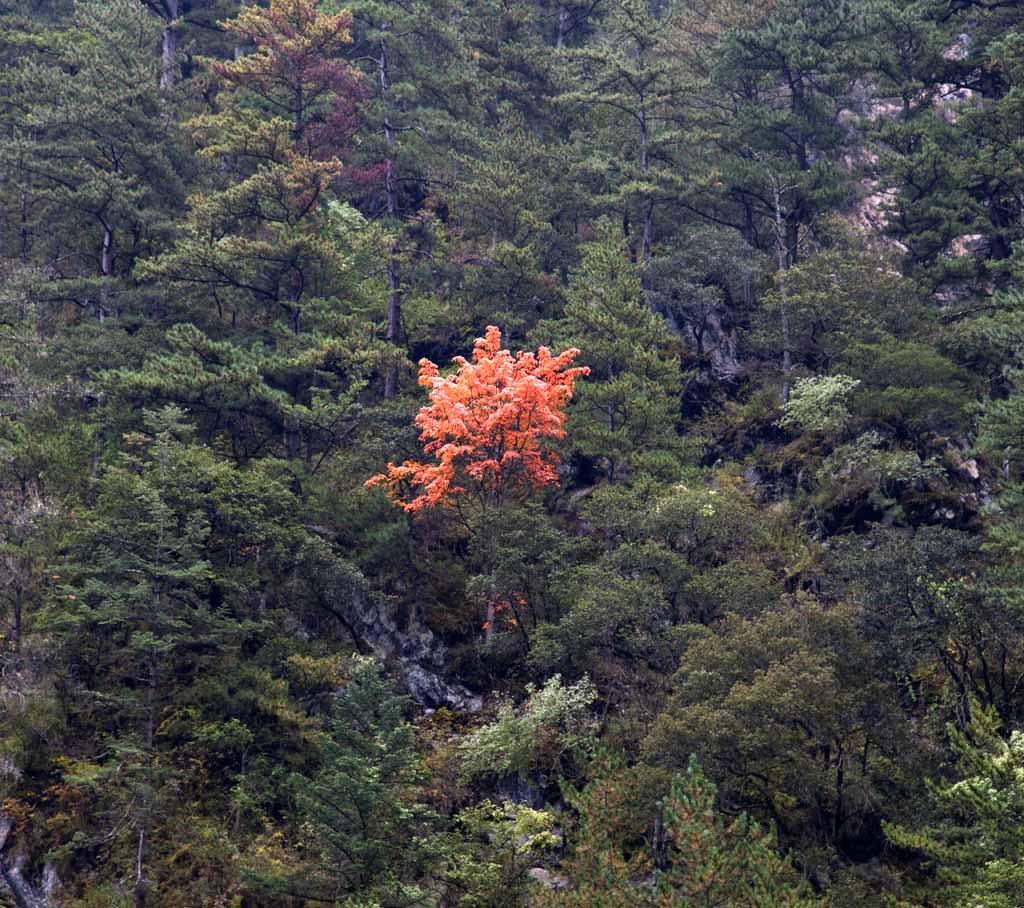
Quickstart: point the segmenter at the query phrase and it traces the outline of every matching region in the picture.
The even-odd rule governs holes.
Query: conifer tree
[[[678,354],[679,342],[663,317],[649,310],[644,300],[639,268],[630,261],[627,248],[613,225],[606,220],[599,225],[598,238],[582,246],[582,263],[570,282],[563,318],[539,325],[536,336],[581,349],[580,362],[590,368],[589,380],[581,385],[570,413],[568,431],[573,449],[594,462],[603,464],[610,481],[620,478],[655,454],[666,455],[679,448],[675,425],[679,415],[682,374]]]
[[[168,116],[159,88],[159,27],[136,0],[76,0],[70,14],[49,26],[10,30],[3,40],[16,51],[17,61],[3,72],[5,111],[10,120],[0,143],[0,171],[7,206],[3,209],[5,254],[26,263],[46,264],[51,286],[47,295],[55,304],[72,303],[99,320],[131,311],[136,290],[130,276],[135,263],[163,240],[183,200],[182,163],[176,125]]]
[[[332,185],[342,172],[341,153],[357,126],[356,111],[361,92],[357,76],[342,57],[349,38],[350,15],[321,13],[313,0],[275,0],[268,9],[248,7],[225,25],[239,41],[254,44],[255,50],[229,62],[207,61],[212,80],[220,89],[215,112],[196,117],[187,124],[202,146],[202,156],[220,163],[227,178],[214,192],[193,196],[184,235],[175,248],[146,266],[145,274],[190,288],[223,316],[267,326],[283,317],[293,334],[302,331],[304,309],[311,300],[329,295],[344,261],[325,234],[327,207]]]
[[[715,806],[716,786],[703,773],[694,757],[684,773],[674,777],[668,795],[662,803],[667,851],[666,857],[667,869],[656,874],[657,904],[667,906],[695,904],[728,904],[743,908],[811,908],[820,902],[811,896],[810,887],[795,872],[790,862],[779,854],[775,836],[764,830],[744,812],[729,821]]]
[[[438,819],[423,801],[421,762],[415,750],[414,729],[404,718],[405,701],[392,691],[379,663],[371,659],[358,657],[351,662],[351,675],[335,701],[332,720],[323,748],[323,765],[312,778],[294,777],[299,817],[311,836],[302,845],[302,867],[297,873],[275,878],[253,867],[254,875],[266,890],[318,903],[391,906],[400,908],[422,904],[430,894],[417,882],[440,858],[440,842],[435,829]]]
[[[811,908],[819,903],[788,860],[778,853],[776,839],[745,814],[729,819],[715,806],[716,788],[693,758],[684,773],[673,776],[667,794],[657,806],[659,817],[657,838],[629,851],[628,838],[647,831],[635,827],[645,819],[634,814],[636,793],[628,790],[643,781],[639,771],[619,768],[590,784],[571,798],[580,815],[574,856],[570,864],[570,883],[564,892],[548,894],[541,903],[552,908],[617,908],[631,904],[658,908],[686,908],[697,905],[726,905],[735,908]]]
[[[188,70],[197,44],[210,44],[210,36],[214,35],[214,43],[221,32],[216,23],[236,15],[242,0],[140,0],[162,22],[162,32],[160,50],[160,86],[166,90],[172,88],[182,77],[183,62]]]
[[[994,712],[974,705],[969,726],[963,730],[950,726],[949,732],[957,763],[956,779],[929,784],[931,805],[936,814],[935,823],[917,828],[891,823],[885,825],[885,833],[896,846],[925,854],[938,883],[920,880],[911,885],[915,898],[903,905],[939,905],[954,908],[1008,908],[1024,899],[1024,734],[1017,729],[1004,739]]]
[[[908,247],[908,265],[933,285],[987,292],[992,284],[1004,285],[1014,242],[1020,239],[1021,181],[1016,164],[1022,120],[1018,100],[1024,64],[1017,37],[1023,21],[1017,4],[947,3],[926,0],[909,4],[879,4],[877,65],[902,94],[901,116],[880,118],[874,133],[882,156],[879,169],[882,183],[891,193],[887,230]]]
[[[309,537],[296,523],[297,502],[273,467],[239,470],[190,440],[190,429],[181,410],[170,407],[147,415],[145,430],[126,439],[126,453],[98,477],[94,504],[78,513],[64,563],[55,565],[44,621],[46,630],[58,638],[59,683],[67,706],[67,736],[53,757],[61,762],[63,786],[89,806],[77,830],[73,823],[60,847],[67,856],[100,853],[105,867],[104,881],[127,880],[133,905],[159,904],[173,886],[166,860],[192,831],[185,820],[198,802],[218,803],[226,818],[230,804],[221,779],[210,784],[189,772],[190,760],[231,767],[247,746],[272,758],[293,746],[305,723],[263,668],[253,663],[261,639],[280,604],[274,579],[287,563],[294,564]],[[295,601],[293,585],[283,594]]]
[[[498,321],[504,326],[507,337],[520,338],[543,315],[553,314],[564,300],[559,273],[575,242],[568,222],[575,200],[563,174],[569,158],[563,149],[541,140],[523,117],[506,104],[502,124],[482,132],[471,152],[457,156],[455,162],[461,177],[448,194],[449,205],[447,231],[450,254],[461,261],[459,295],[452,307],[465,322]]]
[[[267,8],[248,6],[224,27],[254,50],[228,62],[206,61],[218,92],[215,111],[193,118],[188,125],[201,144],[201,155],[219,164],[213,191],[193,196],[183,234],[173,248],[141,268],[146,277],[186,291],[193,305],[190,314],[198,326],[177,326],[169,338],[174,352],[143,369],[114,377],[125,394],[144,394],[145,402],[171,399],[191,406],[211,385],[221,390],[212,408],[213,424],[223,432],[222,415],[270,428],[256,445],[276,444],[288,458],[314,465],[349,431],[354,414],[353,397],[381,361],[373,357],[374,338],[352,314],[364,308],[367,296],[355,275],[356,251],[366,222],[334,193],[344,169],[342,159],[358,124],[357,107],[364,94],[358,73],[344,60],[351,18],[347,12],[327,14],[312,0],[276,0]],[[170,370],[188,374],[184,381],[167,381]],[[236,451],[244,459],[248,444],[236,441]]]
[[[95,506],[73,547],[73,563],[51,612],[51,625],[64,634],[64,668],[71,686],[80,691],[77,720],[98,752],[96,759],[84,760],[67,775],[69,784],[103,791],[101,822],[113,829],[109,841],[111,859],[129,864],[122,871],[132,882],[134,906],[142,908],[154,883],[151,861],[153,831],[169,788],[168,767],[159,760],[159,727],[168,710],[177,672],[207,666],[240,630],[240,622],[212,607],[208,593],[214,576],[202,548],[210,526],[202,510],[190,508],[176,514],[174,485],[190,467],[178,438],[185,430],[179,412],[167,411],[152,419],[152,446],[142,459],[111,469],[104,478]],[[128,819],[119,823],[116,817],[123,811]]]
[[[690,89],[673,44],[674,34],[672,11],[661,12],[644,0],[615,0],[606,12],[597,38],[583,47],[567,50],[563,77],[566,89],[559,100],[581,109],[582,131],[593,151],[580,163],[580,179],[592,185],[592,201],[599,210],[614,211],[629,228],[624,230],[635,242],[634,252],[641,267],[645,290],[650,288],[647,270],[654,254],[656,213],[660,205],[684,191],[685,184],[673,159],[677,148],[683,141],[682,130],[687,124],[682,101]]]
[[[838,117],[858,73],[860,43],[865,26],[863,12],[847,0],[812,3],[807,0],[786,0],[771,5],[740,27],[725,31],[710,53],[710,97],[702,102],[703,126],[712,134],[714,150],[707,159],[708,171],[693,181],[688,205],[708,218],[736,227],[750,244],[771,252],[786,268],[799,258],[805,229],[819,216],[844,200],[846,191],[839,174],[840,131]]]
[[[364,76],[368,94],[363,112],[361,159],[368,169],[362,188],[364,210],[374,216],[382,216],[393,235],[387,258],[387,291],[386,338],[390,344],[402,347],[406,341],[401,301],[414,281],[408,272],[416,267],[415,240],[404,233],[403,227],[420,216],[442,165],[435,151],[441,144],[458,144],[465,112],[455,114],[455,104],[466,101],[463,48],[454,9],[449,2],[354,0],[345,7],[352,12],[355,40],[351,55]],[[388,398],[398,393],[399,370],[396,363],[386,372],[384,392]],[[447,60],[445,69],[434,65],[438,57]]]

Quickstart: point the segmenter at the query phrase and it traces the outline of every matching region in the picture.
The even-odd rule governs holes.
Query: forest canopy
[[[0,0],[0,907],[56,908],[1020,908],[1024,888],[1024,0]]]

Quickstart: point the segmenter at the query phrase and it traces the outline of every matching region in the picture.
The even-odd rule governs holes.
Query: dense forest
[[[1024,903],[1024,0],[0,0],[0,906],[36,908],[1020,908]]]

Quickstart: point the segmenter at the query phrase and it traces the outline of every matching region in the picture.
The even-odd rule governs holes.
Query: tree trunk
[[[654,309],[650,272],[653,244],[653,200],[647,199],[644,206],[642,228],[641,251],[641,280],[644,296],[649,308]],[[642,111],[641,120],[641,170],[646,184],[650,169],[648,149],[649,136],[646,111]],[[645,102],[641,98],[641,106]]]
[[[104,222],[103,227],[104,232],[102,245],[101,268],[101,272],[104,277],[110,277],[112,273],[112,255],[113,233],[111,228]]]
[[[13,651],[17,655],[20,651],[20,646],[22,635],[23,591],[19,586],[14,599],[11,629],[11,643]]]
[[[495,593],[492,586],[491,594],[488,601],[486,609],[485,634],[485,645],[489,645],[494,635],[494,628],[496,617],[496,607],[494,599]]]
[[[790,400],[791,386],[792,355],[788,305],[788,291],[786,273],[792,262],[793,251],[790,247],[791,233],[782,212],[782,196],[784,191],[777,174],[772,174],[772,182],[774,213],[774,229],[776,241],[777,275],[780,303],[780,325],[782,337],[782,359],[783,373],[782,402],[784,406]]]
[[[172,87],[178,80],[177,63],[176,65],[177,45],[176,21],[179,15],[179,0],[164,0],[164,6],[166,13],[166,22],[163,30],[161,56],[160,87],[164,89]]]
[[[397,240],[391,246],[387,268],[389,293],[388,300],[386,340],[393,345],[398,347],[401,335],[401,289],[399,255],[399,246]],[[383,126],[387,153],[385,169],[385,193],[388,219],[393,223],[397,220],[399,211],[397,183],[394,159],[396,143],[396,132],[389,115],[385,114]],[[389,66],[387,41],[381,40],[379,45],[380,55],[378,59],[381,94],[386,106],[389,93]],[[384,397],[395,397],[398,389],[398,365],[390,366],[385,377]]]
[[[400,277],[398,257],[398,246],[397,241],[391,248],[387,271],[389,290],[386,340],[393,345],[398,347],[401,335],[401,300]],[[398,384],[398,365],[391,365],[388,370],[385,380],[385,397],[393,397],[397,394]]]
[[[148,834],[151,821],[153,777],[153,751],[155,731],[156,666],[151,664],[149,681],[146,694],[145,758],[145,786],[140,811],[138,840],[136,853],[135,884],[133,888],[133,908],[145,908],[146,900],[150,882],[145,873],[148,843]]]
[[[28,194],[26,190],[22,190],[20,198],[20,230],[19,259],[23,265],[28,262],[29,242],[28,211]]]
[[[106,280],[113,276],[113,230],[101,215],[100,219],[103,229],[103,236],[100,269],[102,277]],[[103,323],[107,310],[107,281],[103,280],[100,286],[99,299],[96,304],[96,317],[99,322]]]

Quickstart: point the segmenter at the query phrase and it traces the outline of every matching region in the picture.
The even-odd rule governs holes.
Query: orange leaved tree
[[[409,512],[456,503],[468,497],[484,507],[500,507],[506,500],[557,482],[558,456],[544,443],[564,437],[564,409],[572,394],[575,379],[589,371],[586,367],[569,367],[579,352],[573,347],[556,356],[543,346],[536,353],[522,352],[515,356],[501,348],[501,331],[490,325],[484,338],[476,340],[471,361],[456,356],[457,373],[442,377],[436,364],[426,359],[420,361],[419,384],[430,389],[430,404],[421,409],[415,420],[426,453],[434,458],[432,462],[406,461],[400,465],[389,464],[387,472],[371,477],[366,486],[386,486],[391,496]]]
[[[427,462],[407,461],[399,465],[389,463],[387,471],[371,478],[365,485],[386,487],[391,498],[412,514],[427,508],[446,507],[462,512],[462,503],[471,503],[484,519],[478,524],[489,538],[483,541],[487,573],[494,569],[494,513],[508,501],[525,499],[531,492],[557,482],[558,455],[550,448],[550,442],[564,437],[565,408],[572,395],[575,380],[590,370],[571,366],[579,351],[573,348],[556,355],[543,346],[536,353],[522,352],[514,356],[501,347],[501,331],[490,325],[484,338],[476,339],[471,360],[456,356],[457,372],[443,377],[433,361],[420,360],[419,384],[430,389],[430,403],[421,409],[415,420],[425,452],[433,459]],[[492,637],[497,591],[492,587],[487,604],[486,638]]]

